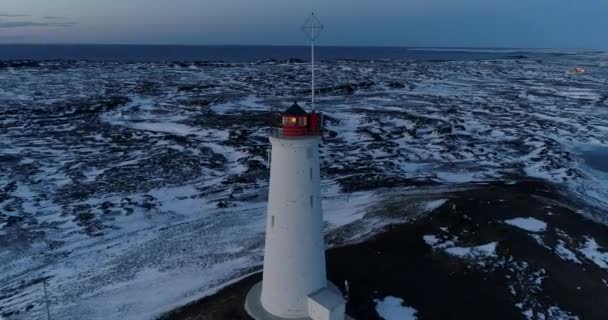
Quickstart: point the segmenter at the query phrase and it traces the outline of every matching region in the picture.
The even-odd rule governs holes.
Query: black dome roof
[[[298,102],[294,102],[284,113],[284,115],[297,116],[306,116],[309,114],[296,103]]]

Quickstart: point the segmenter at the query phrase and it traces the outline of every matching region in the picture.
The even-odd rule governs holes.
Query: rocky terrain
[[[72,61],[0,61],[0,262],[0,315],[7,319],[36,319],[44,313],[42,282],[47,281],[52,312],[60,319],[147,319],[212,292],[228,282],[253,272],[261,264],[268,168],[268,128],[277,121],[280,111],[297,99],[305,106],[309,93],[309,66],[301,61],[266,61],[242,63],[206,62],[131,63]],[[500,59],[475,61],[330,61],[319,64],[319,109],[325,113],[326,136],[322,148],[324,203],[328,234],[341,233],[334,245],[363,239],[383,228],[375,224],[341,234],[342,227],[365,220],[365,212],[389,190],[421,189],[428,193],[445,192],[477,182],[542,179],[576,201],[578,214],[604,224],[608,202],[608,84],[608,69],[599,65],[602,58],[599,53],[533,53]],[[585,66],[590,72],[579,74],[572,73],[573,66]]]
[[[608,245],[608,227],[584,218],[569,208],[570,202],[549,185],[539,181],[523,181],[515,183],[486,183],[460,190],[442,193],[435,201],[421,201],[430,194],[419,192],[387,192],[386,199],[369,208],[365,217],[332,233],[336,235],[392,220],[394,224],[383,227],[384,231],[364,241],[332,248],[327,252],[328,278],[346,293],[345,282],[349,283],[347,313],[357,319],[409,320],[414,319],[605,319],[608,308],[603,302],[608,298],[608,252],[598,250]],[[261,277],[261,273],[256,273],[214,294],[171,311],[159,318],[163,320],[249,320],[243,306],[246,293]],[[333,236],[332,241],[343,243]]]

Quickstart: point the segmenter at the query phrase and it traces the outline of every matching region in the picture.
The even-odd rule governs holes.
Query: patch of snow
[[[207,199],[198,196],[198,192],[193,186],[180,186],[178,187],[168,187],[151,190],[149,194],[155,197],[159,202],[162,210],[169,212],[173,212],[184,216],[193,215],[201,216],[201,214],[206,214],[206,211],[213,209],[214,205]]]
[[[423,212],[431,212],[442,206],[447,200],[448,199],[437,199],[428,202],[423,205]]]
[[[170,122],[139,122],[130,124],[130,127],[134,129],[141,130],[156,132],[160,132],[172,134],[180,136],[186,136],[193,133],[197,131],[189,126],[182,124]]]
[[[504,223],[508,224],[527,231],[534,232],[542,232],[546,230],[547,224],[540,220],[530,217],[524,218],[516,218],[504,221]]]
[[[580,252],[588,259],[592,261],[601,268],[608,270],[608,252],[600,252],[600,247],[594,239],[590,237],[585,237],[586,241],[584,245],[577,250]]]
[[[434,235],[425,235],[424,234],[423,239],[429,246],[433,247],[440,243],[442,241]]]
[[[478,246],[470,247],[456,247],[446,248],[444,251],[451,255],[463,258],[472,257],[496,257],[496,250],[497,242],[492,242],[487,244]]]
[[[267,110],[269,108],[264,105],[260,103],[260,99],[253,95],[249,95],[236,102],[233,101],[217,104],[211,106],[211,110],[219,114],[226,114],[238,111],[240,110],[253,111]]]
[[[546,313],[546,317],[542,317],[543,319],[550,320],[577,320],[580,318],[566,311],[560,309],[560,308],[556,306],[552,306],[548,308]]]
[[[344,139],[345,143],[350,145],[351,144],[353,145],[361,142],[364,138],[357,131],[362,125],[360,124],[365,123],[365,117],[361,115],[357,114],[334,114],[326,113],[330,116],[339,119],[339,125],[334,125],[333,123],[327,124],[327,129],[334,131],[339,132],[338,137]]]
[[[480,180],[479,179],[474,172],[438,172],[436,175],[438,179],[444,182],[457,183],[463,183]]]
[[[470,247],[463,247],[457,246],[453,240],[443,240],[434,235],[424,235],[423,240],[434,249],[438,249],[442,250],[448,254],[454,256],[461,258],[478,259],[497,257],[496,250],[497,242],[492,242],[482,245]],[[481,265],[485,265],[484,263],[480,263]]]
[[[405,306],[403,299],[390,296],[388,296],[381,300],[375,299],[376,306],[376,310],[379,316],[385,320],[416,320],[417,310],[411,307]]]
[[[337,227],[346,225],[363,218],[366,212],[367,206],[377,201],[377,195],[371,192],[358,192],[353,194],[339,195],[337,194],[323,199],[324,215],[324,220],[334,226]]]
[[[533,283],[538,287],[540,287],[542,284],[543,279],[547,277],[543,275],[547,274],[545,273],[547,272],[543,269],[541,269],[537,271],[532,273],[532,275]]]
[[[541,236],[542,235],[536,234],[530,234],[531,237],[535,239],[538,244],[547,249],[551,250],[551,247],[550,247],[546,244],[544,242]]]
[[[557,240],[559,241],[555,249],[556,254],[562,259],[572,261],[578,264],[581,264],[581,261],[577,258],[576,254],[567,248],[562,240]]]
[[[172,309],[191,301],[192,297],[203,297],[209,293],[202,289],[201,282],[211,282],[219,275],[229,276],[233,268],[243,263],[248,263],[248,258],[243,257],[217,264],[207,269],[198,268],[177,270],[168,270],[162,271],[149,268],[144,268],[138,271],[132,279],[108,285],[97,291],[85,296],[77,306],[73,306],[69,309],[59,308],[54,309],[57,318],[70,319],[74,308],[83,318],[92,319],[153,319],[164,311]],[[106,308],[99,308],[98,304],[107,305],[114,305],[118,299],[123,307],[118,309]],[[138,292],[135,296],[132,292]]]
[[[569,87],[567,88],[563,88],[555,92],[556,95],[572,99],[598,101],[602,96],[596,92],[592,89],[578,88]]]
[[[578,320],[578,317],[566,311],[562,310],[556,306],[551,306],[545,311],[536,312],[532,309],[523,310],[523,307],[522,303],[517,303],[515,306],[520,309],[522,309],[522,313],[526,319],[531,320]]]

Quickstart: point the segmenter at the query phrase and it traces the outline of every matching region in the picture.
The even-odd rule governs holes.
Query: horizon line
[[[21,45],[26,46],[165,46],[188,47],[308,47],[308,45],[284,44],[183,44],[161,43],[81,43],[59,42],[54,43],[32,42],[5,42],[7,43],[0,42],[0,46],[6,46],[8,45],[17,46]],[[354,44],[344,45],[328,44],[326,45],[315,45],[318,47],[333,47],[356,48],[393,48],[416,49],[476,49],[521,50],[585,50],[607,52],[608,48],[603,49],[599,48],[563,47],[520,47],[498,46],[446,46],[442,45],[432,46],[419,46],[397,45],[358,45]]]

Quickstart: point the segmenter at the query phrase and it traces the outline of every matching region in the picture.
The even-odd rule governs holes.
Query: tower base
[[[246,297],[245,304],[245,308],[247,312],[253,319],[258,320],[318,320],[310,317],[296,318],[285,318],[274,315],[265,310],[261,303],[261,298],[262,282],[259,282],[252,287],[248,293]],[[332,283],[328,282],[328,287],[323,290],[328,290],[341,296],[340,290]],[[349,316],[344,313],[344,318],[338,319],[339,320],[355,320]]]

